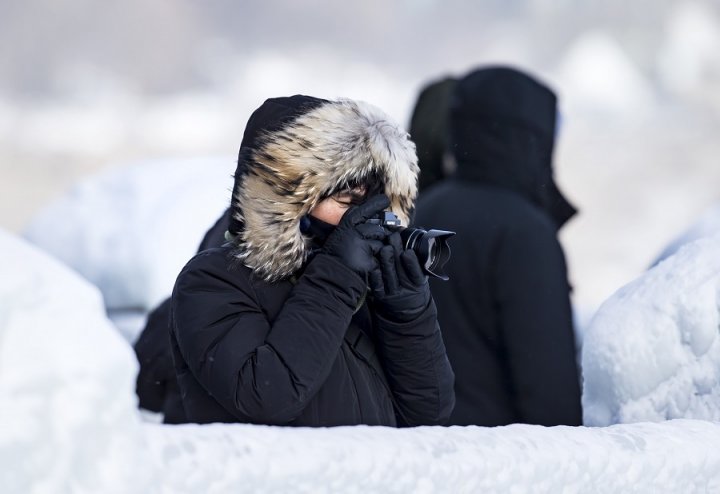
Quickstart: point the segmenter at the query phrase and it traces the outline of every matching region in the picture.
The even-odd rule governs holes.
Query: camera
[[[456,234],[455,232],[434,229],[426,230],[419,228],[406,228],[401,225],[401,221],[393,212],[384,211],[367,220],[368,223],[381,225],[392,231],[399,231],[405,250],[413,250],[426,274],[446,281],[450,278],[441,271],[450,258],[451,251],[447,240]]]

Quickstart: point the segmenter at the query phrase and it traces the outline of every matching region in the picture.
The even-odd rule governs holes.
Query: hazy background
[[[646,268],[663,246],[720,197],[720,125],[720,1],[623,0],[591,1],[575,0],[427,0],[339,2],[265,0],[256,2],[171,0],[108,2],[85,0],[0,0],[0,227],[19,232],[36,213],[83,176],[143,158],[208,155],[228,155],[228,176],[234,169],[234,158],[248,114],[267,97],[299,93],[328,97],[347,96],[377,104],[406,126],[419,89],[428,81],[487,63],[506,63],[528,69],[549,83],[559,94],[563,118],[556,158],[556,180],[581,213],[562,230],[577,306],[588,313],[616,289]]]

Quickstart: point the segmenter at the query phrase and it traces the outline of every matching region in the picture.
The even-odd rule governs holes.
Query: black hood
[[[449,77],[428,84],[421,91],[413,111],[410,124],[410,135],[416,146],[420,171],[418,188],[421,191],[446,177],[443,163],[447,147],[447,118],[449,102],[457,80]]]
[[[232,199],[229,229],[236,247],[233,255],[266,281],[274,281],[288,277],[302,267],[313,247],[311,238],[301,230],[301,221],[320,201],[338,191],[361,184],[378,188],[389,197],[391,210],[399,216],[404,224],[408,225],[417,192],[418,167],[414,144],[406,132],[381,110],[369,104],[347,99],[327,100],[301,95],[267,99],[250,117],[239,152]]]
[[[557,113],[557,100],[553,91],[523,72],[508,67],[490,67],[473,71],[458,82],[451,100],[449,114],[449,146],[457,162],[457,170],[455,175],[458,179],[481,182],[509,189],[521,194],[550,214],[559,229],[577,210],[564,198],[553,179],[552,161]]]

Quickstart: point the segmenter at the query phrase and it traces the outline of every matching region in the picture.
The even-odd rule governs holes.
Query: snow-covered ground
[[[0,484],[6,493],[47,492],[165,492],[169,493],[256,492],[713,492],[720,491],[720,423],[689,418],[720,420],[718,312],[720,305],[720,236],[691,243],[610,298],[591,322],[583,347],[585,423],[609,427],[545,427],[522,425],[494,428],[466,427],[425,427],[401,430],[378,427],[303,429],[241,425],[167,426],[145,421],[138,410],[133,385],[138,366],[129,345],[106,316],[101,293],[126,295],[106,298],[122,305],[130,301],[144,308],[171,290],[163,251],[147,253],[148,246],[155,246],[154,232],[176,230],[175,244],[192,254],[205,227],[182,228],[155,209],[169,223],[161,231],[157,221],[145,220],[132,203],[149,204],[145,194],[172,197],[163,187],[188,191],[182,198],[203,203],[205,188],[177,187],[210,165],[200,160],[186,167],[147,162],[138,168],[92,178],[40,216],[32,230],[47,234],[28,235],[48,250],[44,251],[9,233],[0,232],[0,396]],[[156,180],[169,166],[177,172],[173,183]],[[99,282],[99,289],[59,260]],[[142,284],[135,279],[141,269],[131,263],[134,256],[142,267]],[[149,179],[155,186],[140,185]]]
[[[339,492],[426,493],[435,492],[480,493],[676,493],[717,492],[720,487],[720,452],[716,446],[720,436],[720,425],[703,421],[679,420],[657,424],[647,423],[600,428],[544,427],[518,424],[499,428],[461,427],[428,427],[401,430],[376,427],[347,427],[332,429],[288,429],[252,426],[220,426],[144,427],[153,463],[164,467],[164,492]]]

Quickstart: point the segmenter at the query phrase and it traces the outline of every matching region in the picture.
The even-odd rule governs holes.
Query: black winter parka
[[[565,260],[551,220],[530,203],[514,193],[500,188],[451,179],[432,188],[419,202],[418,217],[422,224],[459,232],[452,242],[452,259],[447,266],[450,282],[431,280],[431,291],[438,307],[440,326],[448,329],[443,333],[449,359],[456,373],[456,389],[457,403],[449,424],[494,426],[521,422],[545,425],[581,425],[580,392]]]
[[[330,256],[320,253],[309,262],[299,278],[271,283],[256,277],[250,269],[231,260],[232,247],[227,246],[201,252],[189,262],[178,277],[172,296],[171,341],[177,376],[187,421],[200,423],[225,422],[304,426],[375,425],[424,425],[443,424],[454,406],[453,377],[437,323],[434,302],[413,322],[398,324],[375,316],[364,299],[367,288],[363,279]],[[359,328],[361,337],[373,341],[381,368],[377,368],[344,337],[351,325]]]

